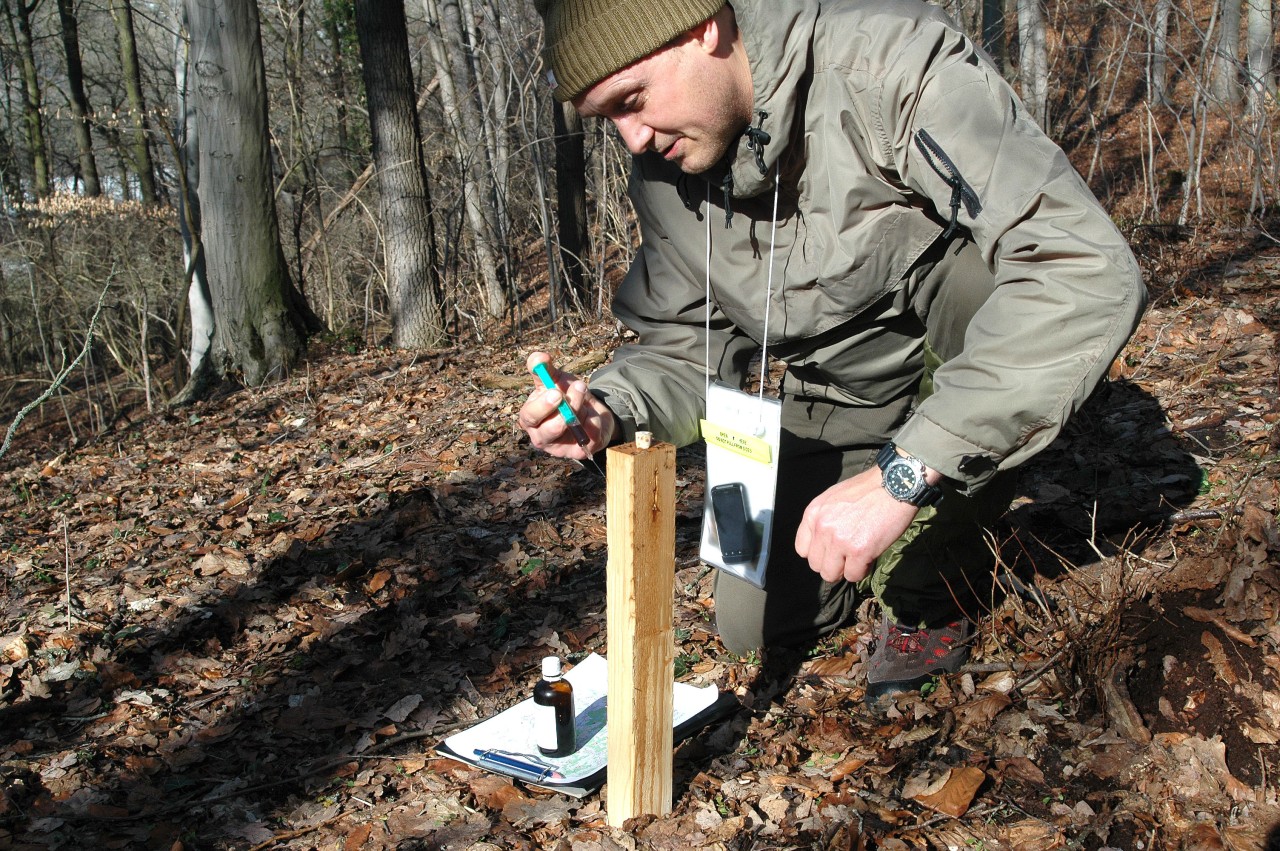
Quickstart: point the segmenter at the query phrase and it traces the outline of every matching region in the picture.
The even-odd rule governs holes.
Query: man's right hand
[[[527,432],[534,446],[556,457],[586,460],[611,444],[617,425],[616,419],[607,406],[588,390],[586,382],[574,375],[558,370],[550,364],[551,356],[544,352],[532,352],[526,362],[531,374],[536,364],[545,362],[557,388],[548,390],[541,387],[533,392],[522,407],[517,418],[518,425]],[[557,409],[562,400],[566,401],[575,412],[588,439],[586,447],[580,445]]]

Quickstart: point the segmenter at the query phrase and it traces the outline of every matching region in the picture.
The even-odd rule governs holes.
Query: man
[[[868,699],[893,694],[960,666],[990,557],[980,527],[1009,505],[1002,474],[1046,446],[1099,381],[1137,323],[1146,297],[1132,253],[1059,148],[1040,131],[990,61],[935,7],[911,0],[536,0],[547,31],[545,55],[557,98],[613,123],[634,157],[630,190],[644,240],[614,303],[614,314],[638,333],[590,383],[558,373],[558,390],[533,394],[518,415],[534,445],[560,457],[584,458],[643,429],[681,446],[697,440],[707,372],[739,386],[767,331],[767,352],[788,364],[783,384],[783,430],[772,550],[764,590],[720,572],[715,592],[718,627],[726,647],[740,654],[765,645],[802,643],[847,623],[866,594],[875,594],[884,613],[868,671]],[[555,410],[563,397],[577,410],[590,441],[580,447]]]

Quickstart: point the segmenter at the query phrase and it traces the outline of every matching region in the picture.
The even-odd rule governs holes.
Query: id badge
[[[713,384],[708,391],[706,418],[700,423],[706,446],[706,501],[700,552],[701,559],[760,588],[764,587],[774,511],[781,426],[781,401],[746,393],[723,384]]]

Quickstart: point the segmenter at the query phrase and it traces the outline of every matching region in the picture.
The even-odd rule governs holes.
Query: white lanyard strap
[[[706,400],[710,394],[711,377],[712,373],[710,363],[711,311],[712,313],[711,273],[710,269],[712,244],[711,237],[710,213],[711,205],[711,186],[709,180],[706,184],[706,198],[704,219],[705,223],[705,277],[704,364],[705,383],[704,396],[704,412],[706,407]]]
[[[777,164],[775,162],[774,175],[775,190],[773,200],[766,298],[764,314],[759,389],[759,397],[763,401],[768,365],[768,350],[769,324],[772,300],[774,265],[780,184]]]
[[[764,312],[759,389],[759,398],[763,400],[768,367],[768,339],[773,287],[773,280],[780,187],[777,163],[774,172],[774,186],[766,296]],[[710,208],[711,204],[711,185],[707,181],[705,227],[705,270],[704,368],[705,380],[705,399],[710,393],[712,370],[710,363],[711,351],[711,318],[712,306],[711,263],[712,241]]]

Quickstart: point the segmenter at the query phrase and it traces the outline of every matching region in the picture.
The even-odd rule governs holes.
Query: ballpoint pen
[[[566,399],[562,398],[558,406],[558,410],[579,446],[586,447],[591,443],[589,438],[576,414]],[[546,389],[558,389],[550,374],[545,362],[539,362],[532,367],[532,371],[539,378]]]
[[[510,771],[516,771],[533,778],[538,782],[549,780],[562,780],[565,776],[549,765],[539,763],[538,758],[531,755],[515,754],[493,749],[474,749],[474,754],[479,762]]]

